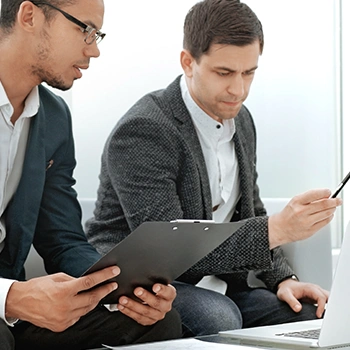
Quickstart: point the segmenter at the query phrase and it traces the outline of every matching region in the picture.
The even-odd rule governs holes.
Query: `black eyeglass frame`
[[[103,33],[95,28],[88,25],[84,23],[68,13],[53,5],[47,2],[43,1],[31,1],[34,5],[40,7],[40,5],[45,5],[50,7],[58,11],[67,19],[80,27],[83,33],[87,33],[87,35],[84,40],[86,44],[91,45],[95,40],[97,44],[101,42],[106,35],[107,34]],[[95,35],[91,36],[93,32],[94,31],[95,31]],[[92,40],[88,40],[90,36]]]

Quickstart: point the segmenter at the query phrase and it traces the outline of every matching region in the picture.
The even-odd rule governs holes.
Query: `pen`
[[[333,193],[330,198],[335,198],[339,193],[348,181],[350,177],[350,171],[340,183],[336,189]]]

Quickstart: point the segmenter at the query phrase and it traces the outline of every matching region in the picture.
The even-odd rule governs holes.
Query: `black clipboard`
[[[180,220],[172,222],[145,222],[114,247],[86,271],[83,276],[109,266],[118,265],[122,273],[111,280],[117,281],[119,287],[101,300],[101,304],[113,304],[118,303],[119,297],[123,295],[139,300],[133,293],[135,287],[142,287],[151,292],[154,283],[169,284],[231,236],[236,231],[245,224],[242,222],[218,223],[202,220]]]

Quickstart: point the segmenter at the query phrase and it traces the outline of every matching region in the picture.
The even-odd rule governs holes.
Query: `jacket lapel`
[[[5,218],[7,230],[7,234],[5,247],[2,253],[1,263],[6,262],[6,266],[13,268],[11,275],[20,276],[26,258],[33,240],[43,189],[43,184],[45,180],[45,171],[46,167],[45,160],[44,134],[45,126],[45,120],[43,107],[41,104],[38,114],[32,118],[30,128],[22,174],[18,187],[6,211]],[[7,216],[10,220],[6,220]]]
[[[249,217],[254,216],[253,208],[249,201],[249,199],[253,198],[253,187],[250,181],[251,177],[250,175],[251,171],[250,169],[249,158],[246,153],[244,146],[244,137],[238,123],[236,123],[236,132],[233,139],[235,145],[235,149],[237,157],[239,169],[240,189],[241,192],[240,219]]]
[[[168,86],[164,93],[169,101],[169,105],[171,110],[170,112],[174,117],[178,125],[178,128],[181,133],[191,152],[195,161],[200,176],[204,210],[206,215],[206,219],[212,219],[212,204],[209,180],[204,157],[199,139],[190,115],[183,101],[180,86],[180,80],[181,76],[179,76],[173,83]],[[175,105],[175,109],[171,107]]]

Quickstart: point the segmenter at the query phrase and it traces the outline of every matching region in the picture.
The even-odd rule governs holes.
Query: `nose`
[[[95,41],[89,45],[86,45],[85,48],[84,52],[86,56],[90,58],[91,57],[98,58],[100,55],[100,51],[96,42]]]
[[[244,84],[244,80],[241,74],[235,74],[229,82],[229,84],[227,88],[228,93],[234,96],[241,97],[244,95],[244,89],[245,91]]]

